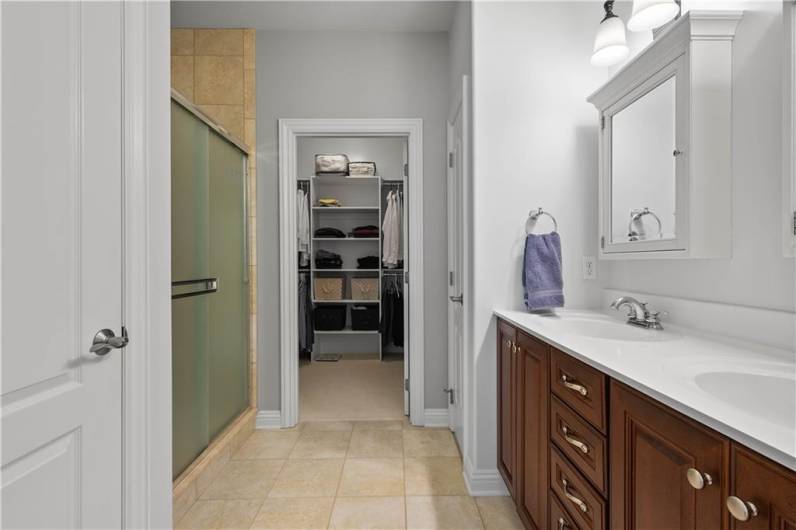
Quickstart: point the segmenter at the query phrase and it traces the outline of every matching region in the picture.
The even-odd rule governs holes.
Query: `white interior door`
[[[454,432],[460,447],[463,447],[463,412],[462,405],[464,337],[464,304],[470,302],[463,299],[464,233],[464,183],[466,155],[465,144],[466,124],[466,107],[467,84],[464,78],[462,96],[457,105],[457,109],[448,125],[447,213],[448,239],[448,383],[447,391],[450,429]]]
[[[2,8],[2,466],[2,528],[120,528],[122,515],[122,352],[113,348],[102,356],[88,351],[98,330],[110,328],[120,335],[122,319],[122,236],[121,67],[122,4],[116,2],[2,2]]]

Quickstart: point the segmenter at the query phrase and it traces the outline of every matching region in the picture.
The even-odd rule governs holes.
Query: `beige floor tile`
[[[250,436],[233,456],[233,460],[250,459],[283,459],[288,457],[300,435],[299,431],[254,431]]]
[[[269,495],[271,497],[333,497],[336,493],[343,467],[343,459],[325,459],[321,460],[287,460]]]
[[[403,431],[405,455],[408,457],[436,457],[440,456],[451,457],[459,457],[458,449],[452,433],[448,430],[413,429]]]
[[[523,530],[524,527],[517,513],[515,505],[512,499],[507,496],[500,497],[479,497],[474,499],[478,508],[486,530]]]
[[[302,422],[303,430],[311,432],[318,431],[346,431],[350,432],[353,428],[354,424],[350,421],[310,421],[306,422]]]
[[[405,501],[403,497],[338,497],[335,502],[331,517],[329,528],[341,530],[378,529],[382,530],[393,529],[405,529]]]
[[[428,458],[405,458],[405,487],[406,495],[410,496],[441,495],[466,495],[467,491],[462,475],[462,466],[459,458],[449,457],[432,457]]]
[[[175,527],[179,530],[229,530],[248,529],[259,509],[263,500],[198,500]]]
[[[475,503],[472,498],[465,496],[439,496],[435,497],[406,497],[407,528],[411,530],[441,529],[460,530],[482,530],[483,526]]]
[[[294,459],[323,459],[328,458],[333,459],[344,458],[347,452],[351,436],[351,432],[323,431],[304,431],[300,435],[293,449],[290,454],[289,458]]]
[[[347,459],[344,465],[342,477],[337,495],[345,497],[358,496],[404,496],[403,458],[389,458],[387,459]]]
[[[354,431],[369,430],[401,430],[403,427],[403,420],[377,421],[358,421],[354,423]]]
[[[348,453],[349,458],[399,458],[403,457],[403,448],[402,431],[386,430],[363,430],[361,431],[355,431],[352,435]]]
[[[317,497],[313,498],[270,498],[266,499],[255,519],[251,528],[255,530],[264,529],[294,530],[299,529],[307,530],[326,529],[328,524],[334,501],[334,497]]]
[[[284,460],[243,460],[239,461],[229,461],[200,498],[204,499],[261,499],[266,497],[284,463]]]

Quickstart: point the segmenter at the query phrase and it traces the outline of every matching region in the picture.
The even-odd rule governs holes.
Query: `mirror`
[[[676,140],[675,131],[676,109],[676,78],[672,76],[612,116],[611,127],[610,235],[612,243],[675,239],[676,235]]]

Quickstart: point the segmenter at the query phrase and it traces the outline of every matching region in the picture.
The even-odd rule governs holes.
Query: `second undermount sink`
[[[788,377],[772,374],[763,374],[732,372],[717,372],[700,373],[695,378],[696,385],[704,391],[732,406],[757,416],[762,415],[773,423],[792,429],[796,426],[796,377]]]
[[[676,334],[663,330],[654,330],[637,327],[608,318],[572,317],[564,320],[568,330],[575,334],[592,338],[610,340],[652,342],[672,340],[677,338]]]

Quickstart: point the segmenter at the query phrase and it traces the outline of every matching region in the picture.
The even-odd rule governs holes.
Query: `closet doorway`
[[[400,419],[408,415],[413,424],[423,423],[422,220],[422,120],[284,120],[280,120],[280,277],[283,324],[281,331],[281,424],[287,427],[300,421]],[[327,174],[316,171],[315,155],[346,154],[350,162],[375,162],[375,175]]]

